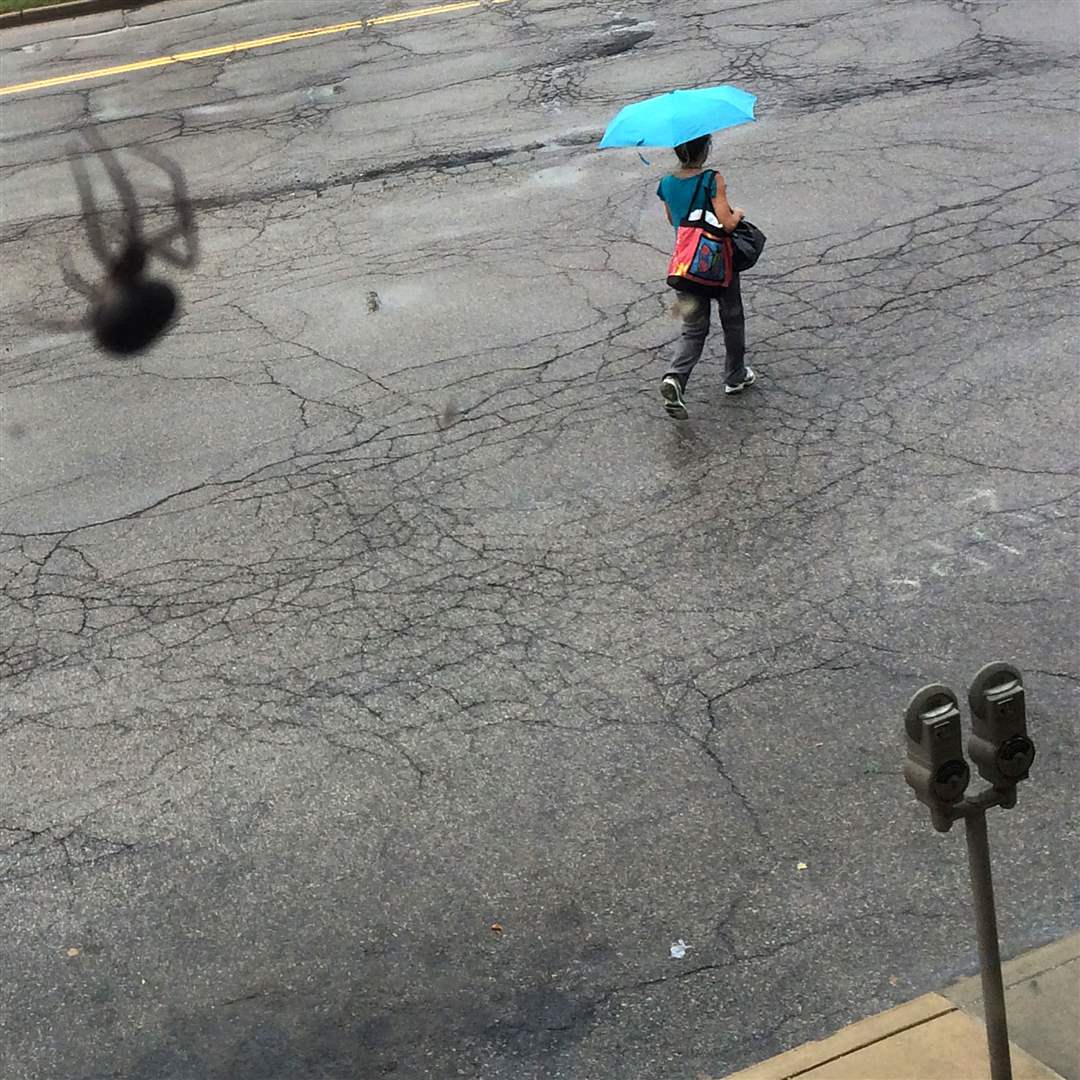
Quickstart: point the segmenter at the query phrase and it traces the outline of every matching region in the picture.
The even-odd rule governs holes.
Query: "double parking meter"
[[[1036,751],[1027,733],[1025,697],[1021,672],[1012,664],[997,662],[984,666],[973,679],[968,693],[972,730],[966,748],[980,775],[993,786],[975,798],[980,805],[1000,805],[1008,809],[1015,805],[1016,785],[1028,776]],[[936,683],[919,690],[905,712],[907,756],[902,772],[919,799],[929,807],[935,830],[947,832],[954,820],[965,815],[971,807],[963,799],[971,774],[964,757],[959,706],[952,689]]]
[[[904,719],[907,752],[902,774],[919,799],[929,807],[934,829],[946,833],[956,819],[964,819],[980,957],[988,1049],[992,1080],[1013,1080],[985,811],[992,806],[1011,808],[1017,804],[1017,784],[1028,776],[1036,751],[1027,733],[1026,710],[1022,675],[1014,665],[998,662],[986,665],[976,674],[968,693],[972,730],[966,747],[982,778],[992,785],[970,797],[964,796],[971,775],[963,754],[960,712],[956,695],[948,687],[938,684],[923,687],[910,701]]]

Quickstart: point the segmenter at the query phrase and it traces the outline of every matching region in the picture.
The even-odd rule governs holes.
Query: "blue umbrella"
[[[753,120],[753,113],[756,96],[732,86],[724,85],[690,90],[676,90],[624,107],[609,125],[599,147],[672,147],[698,137]]]

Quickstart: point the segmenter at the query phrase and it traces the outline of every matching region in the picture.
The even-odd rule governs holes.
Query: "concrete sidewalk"
[[[897,1080],[988,1080],[990,1073],[985,1034],[981,1021],[981,984],[978,976],[955,983],[940,994],[929,994],[845,1028],[826,1039],[804,1045],[731,1076],[730,1080]],[[1014,1080],[1080,1080],[1080,937],[1079,933],[1008,962],[1004,967]]]

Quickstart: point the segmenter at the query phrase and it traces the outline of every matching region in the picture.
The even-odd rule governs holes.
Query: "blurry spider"
[[[133,152],[163,170],[171,180],[177,221],[153,235],[143,235],[141,214],[132,185],[116,157],[94,129],[84,129],[83,136],[98,157],[119,194],[122,211],[122,230],[118,245],[112,250],[106,240],[84,161],[72,150],[69,159],[79,196],[83,222],[92,253],[104,268],[104,278],[95,286],[79,275],[65,255],[61,265],[65,283],[91,300],[85,323],[99,346],[108,353],[128,356],[149,347],[163,332],[178,310],[178,294],[171,284],[145,276],[151,255],[177,267],[191,268],[199,257],[196,225],[183,173],[172,160],[148,148],[132,148]],[[177,251],[172,245],[175,240],[183,240],[183,250]]]

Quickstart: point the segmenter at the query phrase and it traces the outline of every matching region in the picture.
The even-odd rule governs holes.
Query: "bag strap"
[[[716,170],[707,170],[702,173],[702,180],[706,177],[711,177],[710,183],[714,184],[717,174]],[[712,203],[712,207],[711,212],[715,214],[715,203],[712,195],[708,195],[709,202]],[[708,205],[704,209],[709,210]]]
[[[688,216],[693,210],[697,208],[696,205],[701,188],[702,182],[706,174],[704,171],[703,173],[699,174],[698,180],[691,198],[687,212]]]
[[[698,198],[701,191],[703,181],[711,175],[714,179],[717,174],[715,170],[704,170],[699,176],[687,212],[688,217],[696,210],[701,210],[702,214],[711,213],[715,216],[715,203],[711,211],[708,206],[697,207]],[[709,201],[712,202],[712,197],[709,195]]]

